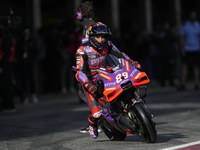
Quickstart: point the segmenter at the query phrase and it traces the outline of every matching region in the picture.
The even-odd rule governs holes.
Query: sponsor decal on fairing
[[[115,71],[119,69],[120,68],[118,64],[117,66],[111,69],[114,71]]]
[[[108,75],[109,73],[100,69],[98,69],[98,72],[104,73],[104,74]]]
[[[131,72],[130,77],[133,77],[134,75],[137,71],[137,69],[135,69]]]
[[[107,83],[103,84],[106,86],[104,87],[111,86],[115,86],[116,84],[116,82],[109,82],[111,83]]]
[[[122,60],[122,65],[124,68],[125,64],[124,59],[120,59]]]
[[[129,79],[125,79],[127,80],[123,80],[121,83],[121,84],[125,83],[129,81]]]
[[[136,74],[138,75],[134,78],[137,79],[140,75],[142,73]]]
[[[114,74],[118,74],[117,73],[122,71],[122,69],[115,71]]]

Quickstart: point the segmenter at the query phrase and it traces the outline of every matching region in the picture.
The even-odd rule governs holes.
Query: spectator
[[[44,91],[44,73],[45,75],[44,70],[45,70],[43,66],[44,66],[45,59],[46,55],[46,48],[44,36],[44,32],[42,28],[38,30],[38,31],[37,43],[38,53],[36,61],[36,75],[37,79],[36,77],[37,85],[36,83],[37,88],[35,89],[37,89],[39,93],[43,93]]]
[[[162,87],[166,86],[166,81],[169,80],[170,86],[174,86],[174,75],[173,77],[175,62],[175,58],[176,52],[175,47],[176,37],[172,33],[170,29],[170,24],[169,22],[165,22],[163,26],[163,27],[159,33],[158,44],[159,53],[161,62],[161,76],[160,83]]]
[[[30,88],[30,94],[32,95],[32,99],[34,103],[38,103],[38,99],[36,95],[35,80],[34,76],[35,74],[34,66],[35,64],[37,53],[37,49],[35,41],[33,37],[31,37],[30,29],[29,28],[25,28],[21,39],[18,44],[17,49],[17,59],[19,67],[20,77],[20,78],[22,85],[22,92],[25,93],[25,99],[22,103],[26,104],[30,101],[28,99],[29,91],[28,91]]]
[[[76,79],[75,81],[74,75],[75,75],[71,68],[72,65],[75,64],[75,61],[74,57],[75,53],[79,46],[80,46],[83,34],[83,30],[82,26],[78,20],[76,19],[74,22],[74,29],[72,33],[68,34],[68,32],[63,32],[63,34],[61,36],[61,46],[60,50],[63,62],[61,70],[61,79],[62,93],[65,94],[69,91],[72,93],[76,93],[77,91],[75,87]],[[66,44],[67,43],[69,44]]]
[[[0,111],[6,112],[7,111],[11,112],[15,112],[14,93],[14,89],[12,81],[12,71],[11,60],[12,56],[13,40],[12,36],[7,27],[7,19],[5,18],[1,18],[0,21],[0,96],[1,100],[0,107]]]
[[[197,16],[196,12],[193,11],[190,13],[189,20],[185,22],[185,24],[181,27],[180,34],[180,45],[182,60],[182,71],[181,84],[178,88],[178,90],[183,91],[185,90],[185,86],[186,82],[188,65],[190,65],[193,67],[194,71],[195,87],[194,85],[195,90],[198,90],[199,88],[199,69],[200,55],[200,51],[199,47],[200,43],[200,25],[198,21],[196,20]]]
[[[115,30],[113,35],[112,42],[119,50],[127,51],[125,43],[122,38],[122,34],[120,30]]]
[[[149,55],[150,45],[149,43],[147,34],[144,32],[140,32],[142,33],[139,33],[135,42],[135,49],[133,49],[133,53],[134,55],[133,59],[138,61],[141,64],[142,68],[141,66],[141,71],[145,71],[151,80],[152,78],[152,68],[151,61]]]
[[[148,65],[149,69],[147,70],[149,70],[148,75],[150,79],[152,84],[158,83],[156,82],[159,80],[160,76],[159,71],[160,73],[160,67],[158,66],[159,60],[159,56],[157,42],[157,34],[156,32],[152,32],[152,33],[148,35],[149,49],[148,55],[149,59]]]
[[[55,92],[60,91],[60,71],[62,62],[61,61],[61,57],[59,51],[59,29],[57,24],[53,24],[53,25],[46,26],[43,31],[44,31],[44,45],[46,49],[45,52],[45,57],[41,64],[43,69],[44,77],[44,92],[46,93],[51,92]]]
[[[136,55],[136,50],[137,50],[136,46],[136,42],[141,32],[141,30],[136,22],[135,22],[131,24],[130,23],[130,27],[128,23],[127,28],[123,29],[122,34],[123,32],[123,37],[126,47],[127,51],[126,49],[126,54],[132,58],[136,58],[138,59]]]

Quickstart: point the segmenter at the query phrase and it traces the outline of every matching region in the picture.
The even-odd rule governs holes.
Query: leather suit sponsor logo
[[[89,39],[87,38],[83,38],[82,41],[82,43],[85,43],[89,41]]]
[[[82,50],[78,49],[77,52],[77,54],[79,54],[83,55],[84,53]]]
[[[87,53],[89,53],[93,52],[89,46],[85,46],[87,47],[84,47],[84,51]]]
[[[88,56],[90,59],[98,57],[95,55],[90,55]]]
[[[96,66],[103,63],[105,59],[106,56],[104,55],[105,56],[101,56],[97,58],[93,59],[88,59],[88,64],[92,66]]]
[[[85,82],[87,80],[86,76],[79,74],[79,79],[83,82]]]

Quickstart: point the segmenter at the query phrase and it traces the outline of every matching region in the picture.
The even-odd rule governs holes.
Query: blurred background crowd
[[[4,25],[4,36],[1,32],[1,39],[5,39],[5,35],[10,36],[12,40],[11,44],[12,50],[8,60],[11,65],[10,71],[13,90],[8,88],[5,91],[5,86],[1,87],[1,96],[3,92],[9,95],[12,103],[15,95],[19,96],[22,103],[28,103],[30,95],[34,103],[38,102],[37,95],[53,92],[60,92],[64,94],[69,93],[76,93],[76,86],[77,82],[74,77],[75,73],[71,70],[71,66],[75,64],[75,52],[81,43],[83,28],[76,18],[75,9],[78,5],[87,0],[16,0],[0,1],[0,13],[1,25]],[[200,18],[200,1],[196,0],[140,0],[128,1],[130,0],[94,0],[93,4],[95,15],[94,20],[103,22],[109,26],[112,33],[111,40],[119,50],[124,52],[131,58],[140,62],[143,71],[147,72],[152,84],[157,84],[162,87],[169,86],[175,87],[180,83],[181,73],[180,33],[181,26],[189,17],[191,11],[195,11],[197,15],[197,22]],[[189,70],[188,78],[193,79],[193,72]],[[0,85],[9,85],[7,79]],[[8,109],[14,108],[9,105]],[[15,93],[12,98],[11,93]]]

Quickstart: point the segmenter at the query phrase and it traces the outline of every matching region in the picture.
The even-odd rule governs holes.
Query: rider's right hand
[[[85,85],[85,86],[89,93],[90,92],[91,94],[95,94],[97,90],[97,87],[90,82],[86,82]]]

